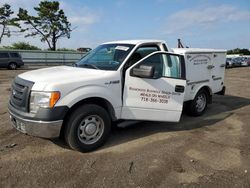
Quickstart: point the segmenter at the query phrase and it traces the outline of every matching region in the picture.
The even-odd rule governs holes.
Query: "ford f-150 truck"
[[[60,66],[30,71],[19,75],[13,80],[10,99],[8,107],[12,124],[17,130],[30,135],[48,138],[63,136],[70,147],[83,152],[94,150],[104,144],[108,137],[111,129],[111,124],[120,120],[142,120],[176,122],[180,120],[184,103],[189,115],[198,116],[204,113],[208,104],[212,102],[212,94],[217,93],[224,94],[225,90],[224,83],[224,75],[226,59],[226,50],[221,50],[184,48],[180,49],[169,49],[164,41],[156,40],[133,40],[131,41],[118,41],[101,44],[78,62],[72,66]]]

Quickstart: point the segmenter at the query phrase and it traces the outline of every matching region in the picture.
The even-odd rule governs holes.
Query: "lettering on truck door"
[[[185,74],[185,67],[184,60],[183,56],[169,53],[165,52],[154,52],[148,57],[143,59],[138,62],[133,66],[127,69],[125,79],[123,99],[122,116],[123,119],[140,120],[167,121],[177,122],[180,118],[183,106],[184,94],[185,89],[186,85]]]

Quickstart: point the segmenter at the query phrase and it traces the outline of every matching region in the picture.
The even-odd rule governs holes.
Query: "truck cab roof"
[[[152,39],[148,40],[149,39],[145,40],[146,39],[142,40],[127,40],[113,41],[105,43],[102,44],[127,44],[138,45],[148,43],[165,43],[165,41],[161,40],[156,40]]]

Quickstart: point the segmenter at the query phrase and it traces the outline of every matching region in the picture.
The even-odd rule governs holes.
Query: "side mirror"
[[[132,76],[143,78],[153,78],[154,74],[154,66],[145,65],[141,65],[141,66],[138,67],[140,68],[135,67],[131,69],[130,74]]]

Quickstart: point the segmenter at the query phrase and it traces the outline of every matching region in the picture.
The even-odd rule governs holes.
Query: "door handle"
[[[212,69],[216,66],[210,65],[208,65],[207,67],[208,69]]]
[[[185,87],[181,85],[176,85],[175,88],[175,92],[183,93],[185,91]]]

